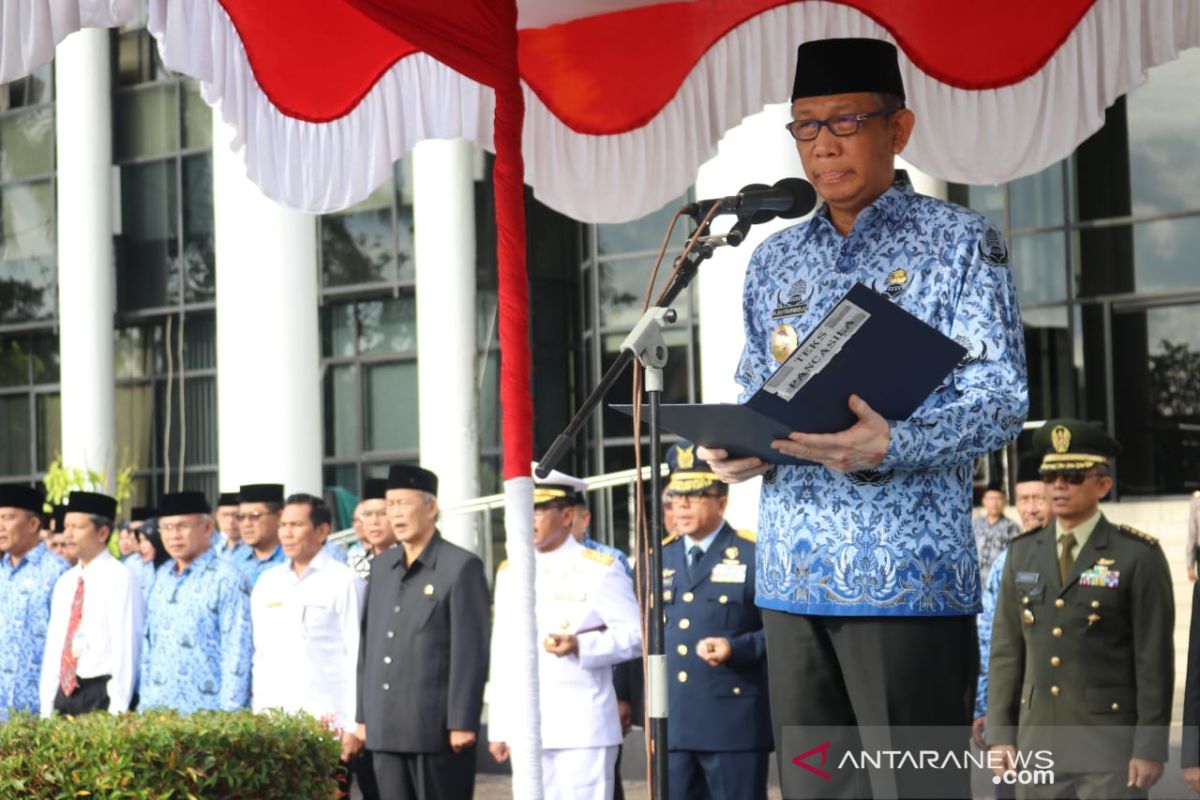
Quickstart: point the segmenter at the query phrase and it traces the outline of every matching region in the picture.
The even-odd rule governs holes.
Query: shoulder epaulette
[[[663,539],[662,546],[668,545],[672,543],[680,538],[679,534],[672,534]]]
[[[736,535],[743,540],[756,543],[756,539],[757,537],[755,532],[747,530],[736,530]]]
[[[1157,546],[1159,542],[1156,538],[1144,532],[1130,526],[1122,524],[1118,526],[1118,529],[1127,535],[1141,540],[1151,545]]]
[[[1043,529],[1045,526],[1040,527],[1020,532],[1016,534],[1010,539],[1010,543],[1019,539],[1025,538]]]
[[[498,564],[497,568],[497,572],[501,571],[507,568],[509,563],[507,559],[505,559]]]
[[[583,553],[584,557],[602,564],[606,566],[611,564],[616,560],[615,556],[588,548],[584,548]]]

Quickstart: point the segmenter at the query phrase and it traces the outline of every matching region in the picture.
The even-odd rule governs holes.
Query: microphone
[[[685,205],[682,212],[694,218],[703,218],[715,204],[718,208],[717,214],[735,214],[741,219],[749,218],[752,224],[765,222],[778,216],[785,219],[798,218],[810,212],[817,204],[817,196],[814,188],[805,180],[798,178],[784,178],[771,187],[760,184],[748,184],[738,194],[722,198],[703,200]]]

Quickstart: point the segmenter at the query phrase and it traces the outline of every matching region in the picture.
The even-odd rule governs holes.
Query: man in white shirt
[[[255,712],[275,707],[287,711],[303,711],[329,722],[341,735],[343,761],[360,751],[364,743],[355,736],[356,679],[364,583],[351,568],[336,562],[323,548],[329,532],[331,516],[328,506],[321,499],[307,494],[294,494],[288,497],[280,515],[279,538],[287,561],[264,572],[251,594],[251,612],[254,641],[252,697]]]
[[[534,493],[534,545],[536,549],[536,618],[541,641],[538,666],[544,796],[548,800],[611,800],[615,791],[614,768],[622,736],[611,666],[640,656],[642,645],[640,614],[629,577],[616,557],[586,548],[571,536],[576,506],[574,486],[539,481]],[[519,601],[518,590],[502,565],[496,576],[489,701],[489,752],[501,763],[510,756],[509,741],[517,710],[512,705],[517,695],[511,684],[519,665],[514,627]]]
[[[48,718],[54,712],[72,716],[106,710],[115,714],[129,710],[144,631],[144,608],[142,595],[136,576],[109,553],[107,546],[116,513],[116,500],[103,494],[75,491],[69,497],[64,520],[67,549],[78,562],[58,579],[54,589],[39,688],[40,712]]]

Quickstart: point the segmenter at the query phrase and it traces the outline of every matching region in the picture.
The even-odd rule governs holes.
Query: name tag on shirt
[[[722,563],[713,567],[710,576],[710,580],[715,583],[745,583],[746,577],[747,565],[740,563],[736,564]]]

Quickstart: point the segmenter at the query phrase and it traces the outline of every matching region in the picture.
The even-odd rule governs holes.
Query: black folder
[[[891,299],[859,283],[844,296],[755,394],[744,404],[662,404],[660,418],[663,429],[704,446],[727,450],[732,457],[755,456],[775,464],[804,464],[811,463],[782,454],[770,447],[772,440],[787,438],[789,432],[832,433],[850,428],[857,419],[847,406],[850,394],[857,394],[886,419],[906,420],[968,354],[964,347],[898,306]],[[612,408],[632,415],[632,405],[612,404]],[[648,421],[648,408],[643,408],[643,420]]]

